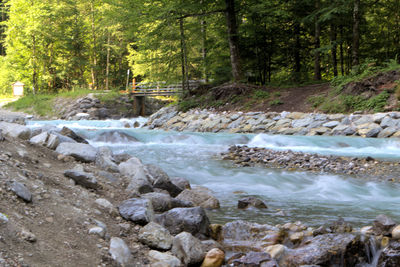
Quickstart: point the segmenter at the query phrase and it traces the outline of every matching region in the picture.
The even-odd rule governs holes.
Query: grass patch
[[[320,95],[316,96],[312,96],[307,99],[307,101],[313,108],[317,108],[318,107],[323,103],[324,103],[324,102],[326,98],[323,96]]]
[[[269,103],[269,105],[274,106],[282,105],[283,104],[282,100],[278,99],[273,99],[275,100],[271,100]]]
[[[262,90],[257,90],[253,93],[252,98],[257,99],[266,99],[270,98],[270,93]]]

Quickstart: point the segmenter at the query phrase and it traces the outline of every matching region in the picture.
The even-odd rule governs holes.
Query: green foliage
[[[268,103],[272,106],[275,106],[283,104],[283,102],[279,99],[275,99],[273,100],[272,100]]]
[[[326,99],[326,97],[319,95],[315,96],[312,96],[307,99],[307,102],[311,104],[313,108],[316,108],[320,106]]]
[[[198,102],[194,99],[186,99],[178,102],[178,110],[184,112],[188,111],[189,110],[198,106]]]
[[[269,96],[271,96],[269,92],[262,90],[257,90],[253,93],[252,97],[255,99],[267,99],[271,97]]]

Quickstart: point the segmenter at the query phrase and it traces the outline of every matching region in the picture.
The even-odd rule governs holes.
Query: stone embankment
[[[337,156],[326,156],[314,154],[289,151],[279,151],[263,148],[240,146],[231,146],[228,151],[221,154],[222,159],[232,161],[238,166],[246,167],[249,166],[258,166],[283,169],[291,171],[302,170],[320,173],[330,173],[352,175],[358,176],[364,179],[374,179],[395,182],[400,182],[397,174],[400,172],[400,164],[397,162],[393,162],[377,160],[371,157],[362,158]]]
[[[378,262],[377,266],[400,266],[400,226],[388,217],[383,215],[378,216],[370,226],[356,229],[342,219],[317,227],[310,227],[300,222],[277,225],[259,224],[242,221],[235,221],[220,225],[210,223],[206,213],[206,209],[220,209],[219,202],[209,189],[191,186],[187,179],[170,177],[157,166],[143,164],[140,159],[124,154],[113,154],[108,147],[94,148],[71,131],[49,132],[47,127],[33,131],[22,125],[2,122],[0,126],[0,193],[0,241],[6,245],[0,249],[0,261],[3,266],[52,265],[125,266],[179,266],[200,265],[204,267],[221,266],[225,263],[231,266],[299,266],[303,265],[324,266],[340,265],[347,266],[360,266],[367,263]],[[238,209],[267,209],[267,203],[253,197],[246,197],[238,201]]]
[[[181,131],[204,132],[256,133],[280,134],[285,135],[320,135],[331,136],[335,135],[348,136],[375,137],[381,138],[394,137],[392,138],[400,137],[400,112],[396,112],[369,114],[325,114],[313,113],[287,112],[278,113],[272,112],[267,113],[257,112],[215,112],[208,110],[191,110],[188,112],[179,112],[173,107],[166,107],[151,116],[147,124],[150,129],[159,129]]]

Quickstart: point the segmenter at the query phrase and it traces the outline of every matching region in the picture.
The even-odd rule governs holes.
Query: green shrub
[[[262,90],[257,90],[253,93],[252,97],[255,99],[268,99],[270,97],[270,93]]]
[[[198,104],[196,100],[194,99],[188,99],[186,100],[181,100],[178,104],[178,110],[184,112],[188,111],[189,110],[198,106]]]
[[[324,103],[324,102],[326,98],[324,96],[318,95],[320,96],[312,96],[307,99],[307,102],[311,104],[313,108],[317,108],[318,107],[323,103]]]
[[[272,106],[275,106],[283,104],[283,102],[279,99],[275,99],[273,100],[272,100],[268,103]]]

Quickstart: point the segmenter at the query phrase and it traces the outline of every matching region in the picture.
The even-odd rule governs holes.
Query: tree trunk
[[[301,49],[300,34],[300,23],[296,22],[295,22],[294,29],[295,42],[294,51],[294,58],[295,62],[294,68],[295,76],[295,80],[298,81],[300,80],[301,64],[301,60],[300,53]]]
[[[181,55],[182,75],[182,89],[187,91],[190,92],[189,82],[188,75],[188,67],[187,56],[186,43],[184,30],[183,19],[182,17],[179,21],[180,25],[181,48]]]
[[[331,29],[330,36],[332,48],[332,59],[333,71],[334,77],[336,77],[338,76],[337,63],[337,36],[336,27],[332,22],[331,27]]]
[[[341,71],[341,75],[344,76],[345,74],[344,64],[344,60],[343,43],[343,27],[341,24],[340,29],[340,34],[341,38],[340,45],[340,59]]]
[[[360,0],[354,0],[353,19],[353,38],[352,57],[352,65],[355,66],[359,65],[359,54],[360,34]]]
[[[109,73],[110,57],[110,51],[111,35],[110,31],[108,31],[107,46],[107,50],[106,67],[106,81],[105,89],[108,90],[109,90]]]
[[[1,23],[6,21],[6,8],[4,2],[5,1],[0,0],[0,56],[4,56],[5,54],[5,48],[3,43],[5,38],[4,34],[5,28],[5,26],[3,25],[1,25]]]
[[[228,35],[228,39],[230,50],[230,54],[233,78],[236,83],[242,80],[242,75],[240,62],[239,43],[239,39],[237,25],[235,7],[234,0],[225,0],[226,6],[226,15]]]
[[[209,79],[208,73],[208,69],[207,48],[207,24],[205,20],[203,18],[201,21],[202,45],[202,50],[203,68],[203,76],[206,83],[208,83]]]
[[[321,27],[319,22],[319,18],[317,16],[315,23],[315,41],[314,66],[314,80],[321,80],[321,76],[320,57],[320,51],[319,53],[320,43]],[[316,0],[315,6],[316,10],[319,10],[320,6],[320,1],[318,0]]]
[[[32,50],[33,48],[32,55],[32,63],[33,67],[32,82],[32,91],[34,95],[35,93],[35,91],[38,90],[37,81],[37,77],[36,60],[36,39],[34,35],[32,37]]]
[[[96,89],[97,87],[97,75],[96,71],[97,69],[97,64],[96,45],[96,40],[95,21],[95,15],[94,4],[94,0],[93,0],[89,3],[91,3],[91,20],[92,40],[92,65],[91,67],[92,89]]]

